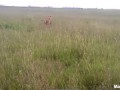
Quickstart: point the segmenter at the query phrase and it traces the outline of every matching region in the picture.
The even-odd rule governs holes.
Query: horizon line
[[[24,6],[10,5],[4,5],[0,4],[0,7],[18,7],[25,8],[23,7],[27,8],[31,7],[32,8],[51,8],[55,9],[53,8],[64,9],[92,9],[105,10],[120,10],[120,9],[119,9],[115,8],[117,9],[113,8],[99,8],[95,7],[97,8],[93,8],[87,7],[89,8],[79,7],[61,7],[47,6],[36,6],[30,5]]]

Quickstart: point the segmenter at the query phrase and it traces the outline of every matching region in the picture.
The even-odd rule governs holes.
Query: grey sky
[[[0,0],[0,4],[2,5],[15,6],[38,6],[42,7],[46,6],[59,7],[73,7],[88,8],[98,8],[113,9],[120,9],[120,0]]]

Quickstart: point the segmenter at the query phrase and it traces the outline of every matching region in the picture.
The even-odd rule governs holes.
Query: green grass
[[[51,27],[46,27],[39,18],[45,18],[33,14],[29,19],[27,16],[22,16],[17,19],[11,20],[11,16],[5,20],[2,16],[0,19],[0,90],[34,90],[57,89],[70,89],[93,90],[113,90],[113,84],[120,84],[120,74],[119,70],[120,66],[119,64],[120,56],[120,20],[114,16],[111,18],[104,15],[100,17],[95,14],[93,17],[88,15],[86,17],[84,13],[82,17],[76,15],[75,19],[75,14],[68,16],[62,12],[64,14],[60,16],[55,14],[53,19],[53,23]],[[113,24],[115,20],[116,24]]]

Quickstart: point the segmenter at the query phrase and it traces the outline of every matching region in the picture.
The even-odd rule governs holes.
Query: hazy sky
[[[15,6],[38,6],[42,7],[46,6],[59,7],[73,7],[88,8],[98,8],[113,9],[120,9],[120,0],[0,0],[0,4],[2,5]]]

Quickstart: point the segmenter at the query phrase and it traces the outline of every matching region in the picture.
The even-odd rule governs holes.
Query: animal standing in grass
[[[53,17],[49,16],[45,19],[44,24],[47,26],[52,24],[51,18],[52,20],[52,18]]]

